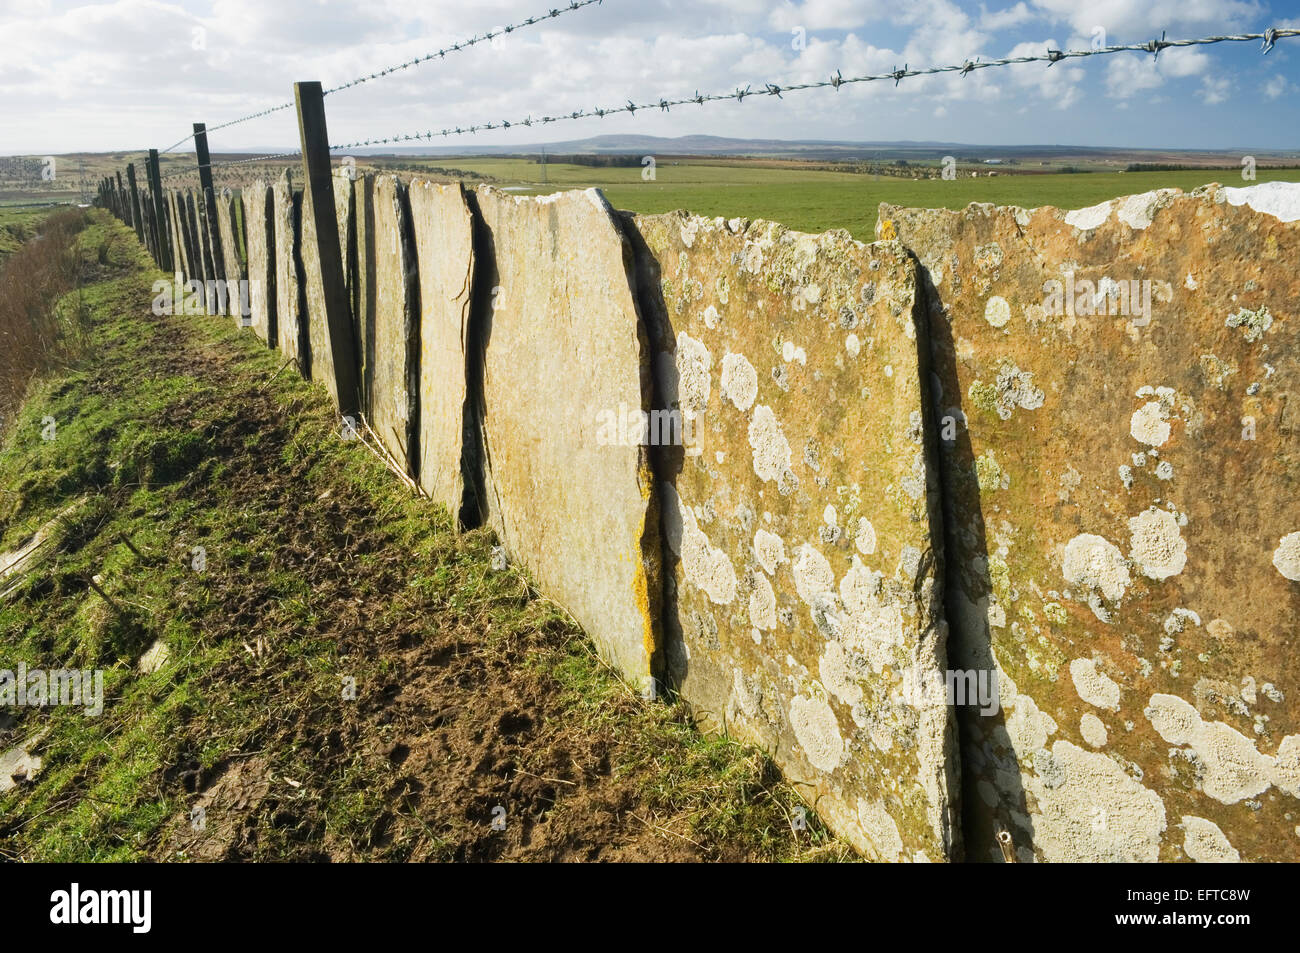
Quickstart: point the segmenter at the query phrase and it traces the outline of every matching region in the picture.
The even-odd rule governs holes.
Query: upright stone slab
[[[183,200],[179,192],[172,190],[164,195],[164,210],[165,222],[175,254],[176,270],[182,273],[187,282],[199,278],[192,262],[187,219],[182,215]]]
[[[301,231],[300,256],[304,283],[306,310],[306,329],[310,358],[309,365],[311,378],[325,385],[335,406],[338,406],[337,381],[335,377],[327,314],[324,301],[324,287],[321,271],[321,261],[314,216],[311,212],[311,190],[306,188],[302,194],[300,223]]]
[[[649,411],[652,385],[647,345],[634,298],[631,250],[605,200],[595,189],[536,198],[515,197],[484,186],[475,195],[493,257],[492,308],[483,335],[482,430],[486,468],[483,477],[487,514],[509,554],[531,570],[543,591],[566,607],[634,686],[646,686],[659,674],[660,533],[649,456],[644,446],[603,443],[597,428],[602,412]]]
[[[937,398],[947,440],[943,459],[950,572],[948,603],[958,665],[998,668],[1002,709],[996,716],[963,719],[969,854],[979,860],[999,858],[995,832],[1008,829],[1021,861],[1300,860],[1300,656],[1294,647],[1300,616],[1300,185],[1269,184],[1245,189],[1166,190],[1121,198],[1076,211],[969,206],[965,211],[880,210],[881,228],[893,229],[927,269]]]
[[[463,493],[462,465],[466,382],[466,359],[474,270],[473,223],[463,186],[417,180],[410,183],[409,192],[420,293],[419,481],[427,493],[449,509],[454,521],[461,508]]]
[[[248,326],[251,320],[251,305],[243,284],[247,279],[246,267],[240,252],[240,236],[236,234],[238,223],[242,220],[235,209],[240,197],[226,188],[216,198],[216,214],[222,250],[222,259],[224,267],[226,313],[237,320],[243,326]],[[244,314],[246,308],[250,313]]]
[[[374,401],[375,317],[378,303],[377,284],[377,237],[375,231],[375,175],[367,174],[357,178],[354,183],[353,198],[356,263],[354,275],[354,319],[361,363],[360,391],[363,411],[371,418]]]
[[[258,179],[242,192],[241,198],[245,227],[251,320],[251,325],[258,337],[269,346],[275,346],[278,339],[276,315],[277,293],[275,269],[275,246],[272,189],[264,182]]]
[[[289,172],[287,168],[273,186],[273,211],[276,302],[276,344],[287,360],[292,357],[305,377],[310,375],[310,356],[307,348],[304,323],[302,282],[299,270],[299,214],[298,201],[294,194]]]
[[[356,248],[356,233],[354,209],[354,194],[355,190],[354,173],[351,168],[346,167],[333,170],[333,188],[338,226],[341,258],[344,268],[344,283],[348,293],[355,327],[357,303],[356,296],[357,285],[355,274],[357,261]]]
[[[417,476],[413,450],[418,388],[418,308],[414,253],[406,237],[409,229],[406,188],[395,176],[383,175],[375,177],[364,191],[368,207],[366,217],[373,224],[367,234],[368,314],[366,357],[368,372],[370,426],[401,466],[413,476]]]
[[[193,192],[187,189],[179,198],[178,207],[183,217],[184,227],[188,230],[189,264],[193,272],[189,277],[202,283],[205,288],[203,297],[206,305],[206,285],[209,277],[208,265],[204,251],[201,223],[197,213]]]
[[[202,191],[187,193],[187,198],[191,205],[193,221],[196,229],[198,252],[201,256],[205,285],[205,297],[208,314],[218,314],[216,281],[222,277],[217,271],[212,246],[213,231],[208,220],[208,207]]]
[[[958,854],[954,729],[945,698],[945,632],[940,613],[937,476],[922,396],[924,355],[916,331],[914,266],[897,242],[863,245],[841,231],[812,236],[764,221],[709,219],[680,213],[627,218],[638,242],[638,287],[656,353],[657,408],[646,436],[658,453],[666,544],[666,632],[669,674],[704,726],[764,746],[832,828],[873,859],[945,861]]]

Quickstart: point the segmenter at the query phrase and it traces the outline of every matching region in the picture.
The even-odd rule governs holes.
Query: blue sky
[[[982,3],[951,0],[692,0],[607,0],[489,44],[327,98],[333,142],[675,96],[828,78],[839,69],[845,76],[1041,52],[1048,47],[1079,49],[1094,42],[1142,43],[1167,31],[1169,39],[1300,26],[1300,0],[1023,0]],[[0,103],[0,154],[122,150],[167,146],[188,133],[192,121],[220,123],[291,99],[293,80],[320,79],[327,87],[549,8],[556,0],[483,0],[472,4],[399,0],[215,0],[211,2],[0,0]],[[1103,57],[984,70],[969,76],[927,77],[770,97],[555,124],[542,137],[536,128],[493,132],[446,143],[499,144],[580,138],[603,133],[696,134],[792,139],[935,140],[981,144],[1058,144],[1136,147],[1300,150],[1300,41],[1284,39],[1265,57],[1256,42]],[[297,144],[294,114],[288,110],[212,134],[213,151]]]

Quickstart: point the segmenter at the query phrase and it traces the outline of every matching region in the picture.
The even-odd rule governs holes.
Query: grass
[[[800,802],[762,751],[697,734],[683,705],[645,702],[626,690],[563,612],[537,594],[522,571],[491,571],[492,535],[485,530],[456,535],[446,512],[410,495],[358,442],[341,440],[324,390],[280,369],[278,356],[225,318],[154,316],[149,309],[154,271],[132,233],[97,210],[75,242],[80,267],[95,277],[74,294],[85,344],[66,365],[39,377],[0,449],[0,551],[13,550],[49,523],[53,536],[11,594],[0,595],[0,668],[96,668],[104,671],[106,702],[100,718],[67,708],[19,709],[0,730],[4,748],[48,728],[37,750],[45,765],[35,779],[0,796],[0,854],[37,861],[648,859],[840,860],[851,853],[808,816],[807,830],[790,823]],[[160,640],[170,653],[161,669],[144,674],[136,662]],[[509,814],[504,832],[490,827],[498,805]],[[49,417],[58,424],[54,440],[42,439]]]

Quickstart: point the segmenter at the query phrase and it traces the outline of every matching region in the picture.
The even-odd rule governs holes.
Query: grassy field
[[[0,777],[0,859],[33,861],[238,860],[820,860],[852,857],[809,813],[797,824],[799,800],[762,751],[698,734],[679,703],[641,701],[597,658],[587,637],[517,569],[492,569],[493,536],[484,529],[457,535],[445,510],[413,496],[357,441],[342,441],[326,392],[283,367],[280,356],[226,318],[154,316],[150,304],[157,273],[128,229],[96,210],[75,244],[89,279],[74,293],[88,341],[62,367],[38,380],[0,448],[0,568],[21,547],[32,547],[19,572],[0,569],[0,669],[102,669],[103,713],[91,718],[75,707],[0,710],[0,756],[25,751],[44,763],[16,786]]]
[[[872,175],[769,167],[764,164],[711,163],[705,160],[658,163],[653,181],[643,181],[641,168],[599,168],[562,164],[546,165],[547,184],[541,184],[541,165],[527,160],[471,157],[440,157],[426,161],[427,166],[453,167],[491,177],[494,184],[519,190],[517,194],[543,194],[566,188],[600,187],[614,207],[653,214],[682,208],[702,215],[770,219],[802,231],[817,232],[835,228],[847,229],[858,240],[873,241],[879,202],[911,206],[961,208],[974,201],[1030,207],[1045,205],[1077,209],[1118,196],[1167,187],[1189,190],[1213,181],[1239,186],[1248,184],[1231,170],[979,176],[947,180],[916,180]],[[1300,181],[1300,169],[1259,171],[1257,181]],[[422,160],[402,160],[401,166],[418,165]]]

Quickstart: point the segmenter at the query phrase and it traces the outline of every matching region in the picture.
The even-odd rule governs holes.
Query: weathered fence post
[[[141,209],[135,172],[134,163],[128,163],[127,168],[127,178],[129,194],[129,200],[132,217],[132,222],[138,238],[143,244],[144,240],[144,234]]]
[[[151,194],[156,217],[164,207],[163,201],[158,150],[150,148],[148,168]],[[159,267],[168,272],[175,271],[171,251],[169,237],[166,231],[160,227],[157,230],[159,257]]]
[[[341,415],[353,415],[359,411],[358,368],[348,296],[345,285],[333,188],[328,138],[321,82],[296,82],[294,88],[299,124],[304,173],[304,215],[310,215],[315,232],[323,306],[333,368],[335,390]]]
[[[206,245],[210,260],[209,280],[216,279],[224,282],[226,275],[223,251],[217,223],[216,199],[211,168],[210,155],[204,123],[194,123],[193,127],[202,199],[205,211],[204,226]],[[221,313],[224,309],[226,291],[223,285],[218,285],[217,300],[213,302],[210,295],[206,295],[209,313]]]
[[[115,195],[117,206],[117,212],[118,216],[124,223],[129,225],[133,224],[131,217],[131,211],[128,204],[124,201],[125,195],[125,190],[123,186],[121,171],[117,169],[116,174],[116,191]]]

